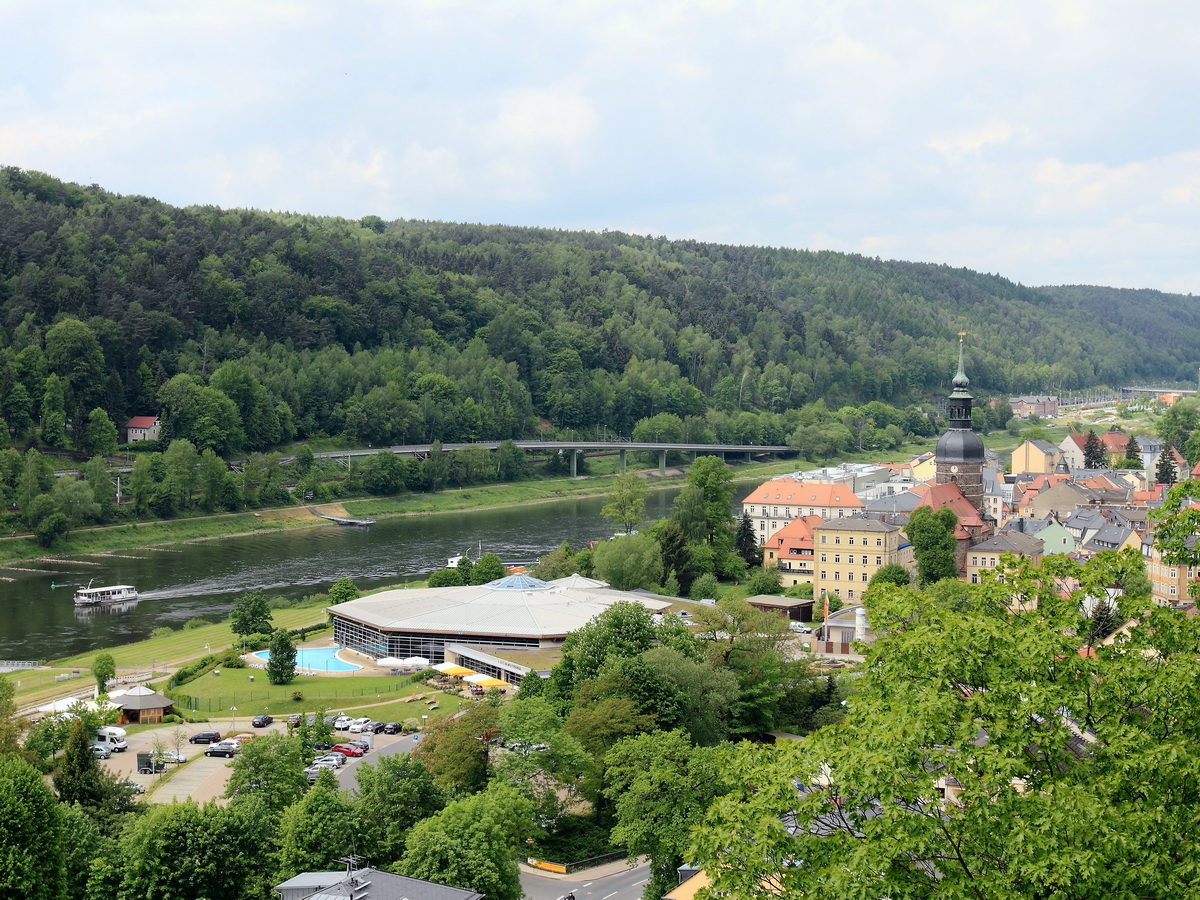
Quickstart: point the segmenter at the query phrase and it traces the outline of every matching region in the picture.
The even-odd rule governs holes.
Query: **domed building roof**
[[[982,464],[985,460],[985,450],[983,441],[978,434],[973,431],[957,429],[952,429],[943,434],[936,445],[935,457],[939,462],[956,463],[977,463]]]

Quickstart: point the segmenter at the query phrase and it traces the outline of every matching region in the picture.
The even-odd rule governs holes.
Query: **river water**
[[[336,579],[347,575],[361,589],[425,578],[454,555],[493,552],[508,564],[531,562],[566,541],[577,548],[612,535],[613,526],[599,513],[607,498],[598,497],[503,509],[388,519],[366,529],[332,525],[176,545],[160,550],[116,551],[122,556],[78,558],[89,564],[19,563],[24,567],[47,569],[39,573],[0,569],[12,582],[0,582],[0,660],[50,660],[145,638],[158,626],[179,627],[192,617],[221,621],[242,593],[260,587],[270,595],[300,597],[326,590]],[[75,610],[72,593],[91,581],[96,585],[131,584],[142,596],[130,609],[115,612]],[[666,517],[677,490],[650,493],[647,502],[647,519]],[[738,486],[735,502],[744,495]]]

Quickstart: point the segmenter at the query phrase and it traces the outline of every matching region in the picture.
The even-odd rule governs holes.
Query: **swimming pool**
[[[362,666],[339,659],[336,655],[338,648],[297,648],[296,653],[296,668],[313,671],[328,672],[343,672],[361,669]],[[270,654],[269,650],[255,652],[253,655],[265,662],[269,660]]]

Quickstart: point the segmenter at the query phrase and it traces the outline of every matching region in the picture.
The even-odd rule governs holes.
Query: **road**
[[[576,900],[639,900],[649,877],[649,865],[644,863],[631,868],[622,860],[570,875],[560,875],[546,873],[523,866],[520,878],[526,900],[558,900],[573,890]]]

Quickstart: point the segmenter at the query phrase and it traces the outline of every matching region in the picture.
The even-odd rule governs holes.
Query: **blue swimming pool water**
[[[362,666],[341,660],[336,656],[337,648],[297,648],[296,668],[301,669],[328,672],[343,672],[361,669]],[[252,654],[265,662],[269,660],[270,652],[266,650]]]

